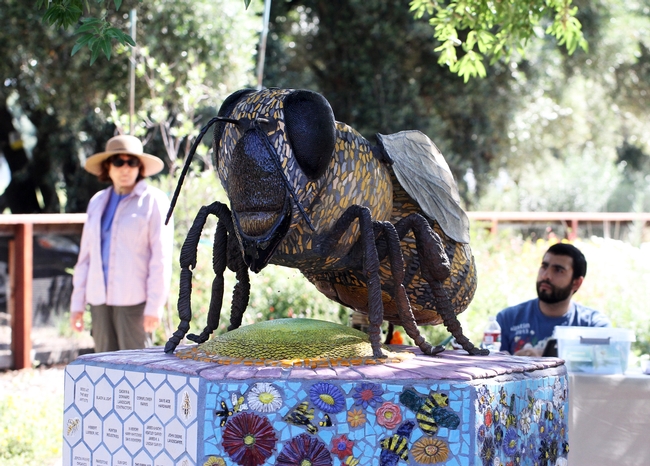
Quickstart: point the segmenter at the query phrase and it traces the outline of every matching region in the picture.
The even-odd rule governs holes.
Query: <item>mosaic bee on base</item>
[[[223,273],[227,267],[235,272],[238,282],[233,292],[230,331],[239,327],[250,296],[248,270],[258,273],[269,263],[296,268],[327,297],[368,316],[370,340],[375,358],[383,358],[380,324],[385,321],[402,326],[424,354],[435,355],[445,348],[427,343],[417,325],[442,323],[469,354],[489,354],[466,339],[456,315],[467,308],[476,290],[476,271],[469,244],[469,222],[461,206],[456,183],[442,154],[427,136],[415,130],[388,135],[377,134],[378,145],[373,146],[352,128],[335,120],[331,107],[324,97],[312,91],[283,89],[243,89],[226,98],[218,114],[201,131],[190,152],[172,200],[171,214],[196,146],[211,125],[216,123],[213,144],[214,164],[231,206],[216,202],[201,208],[182,247],[178,309],[181,322],[164,349],[172,353],[189,330],[190,316],[191,270],[196,264],[196,248],[208,214],[219,217],[212,254],[215,276],[207,324],[201,335],[187,335],[188,339],[202,344],[219,325],[224,288]]]

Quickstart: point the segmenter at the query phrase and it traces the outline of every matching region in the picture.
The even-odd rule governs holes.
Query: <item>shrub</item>
[[[637,354],[647,353],[650,348],[650,314],[643,312],[646,303],[650,301],[650,287],[646,286],[650,279],[650,246],[636,247],[624,242],[593,237],[575,241],[575,245],[583,251],[589,264],[587,277],[576,295],[577,301],[605,312],[616,326],[633,330],[638,336],[633,348]],[[506,307],[534,297],[536,276],[544,251],[557,239],[529,240],[512,230],[504,229],[494,236],[479,224],[474,226],[471,232],[471,245],[477,266],[478,286],[475,297],[466,311],[458,316],[465,333],[475,343],[480,343],[483,328],[489,317]],[[333,302],[320,293],[297,270],[270,265],[259,274],[251,274],[251,299],[243,321],[244,325],[264,320],[286,317],[310,317],[347,324],[352,311]],[[191,223],[200,206],[218,200],[228,203],[225,194],[213,173],[190,172],[174,213],[176,229],[176,250],[179,251]],[[212,264],[212,241],[217,219],[212,216],[206,224],[199,244],[197,265],[193,272],[192,307],[193,311],[192,332],[201,331],[206,321],[213,277]],[[226,271],[224,301],[218,333],[225,332],[228,325],[231,295],[235,282],[234,272]],[[175,260],[167,329],[167,334],[174,330],[178,322],[175,303],[178,292],[179,265]],[[449,335],[443,326],[421,328],[431,343],[438,344],[448,339]],[[167,336],[161,333],[157,344],[164,344]],[[168,186],[168,180],[162,178],[160,186]]]

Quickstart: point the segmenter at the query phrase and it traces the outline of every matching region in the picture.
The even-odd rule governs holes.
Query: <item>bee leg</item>
[[[248,303],[249,280],[247,270],[239,248],[235,233],[230,210],[224,204],[210,205],[210,212],[219,218],[213,246],[213,269],[215,276],[212,285],[212,291],[206,326],[200,335],[188,334],[188,339],[197,343],[202,343],[208,340],[210,336],[219,325],[223,300],[224,288],[224,273],[226,266],[235,271],[238,281],[233,292],[233,303],[231,313],[231,324],[228,330],[238,328],[241,324],[242,317]],[[233,320],[238,323],[233,328]],[[236,251],[232,251],[234,247]]]
[[[475,347],[469,339],[465,337],[450,300],[443,286],[443,282],[449,277],[451,265],[440,238],[432,229],[427,219],[418,214],[413,214],[401,220],[395,226],[401,239],[411,229],[414,233],[417,251],[421,258],[420,267],[423,277],[430,285],[436,304],[436,310],[442,319],[445,326],[460,345],[471,355],[488,355],[489,351]]]
[[[195,218],[192,224],[181,249],[180,258],[180,263],[181,269],[180,273],[179,296],[177,305],[180,319],[179,325],[177,329],[166,343],[164,351],[167,353],[172,353],[188,332],[190,327],[190,321],[192,316],[191,307],[191,293],[192,269],[196,267],[197,258],[196,260],[198,243],[207,217],[215,207],[217,205],[224,205],[218,202],[216,202],[208,206],[202,206]]]
[[[318,249],[320,253],[325,255],[331,250],[356,218],[359,222],[360,236],[359,240],[363,257],[363,269],[366,276],[368,291],[368,297],[367,312],[369,323],[368,333],[373,352],[373,358],[386,358],[381,348],[381,325],[383,321],[383,308],[381,282],[379,275],[379,261],[377,248],[375,242],[374,228],[370,210],[366,207],[354,205],[348,208],[338,220],[328,235],[324,237]]]
[[[405,288],[403,284],[405,275],[403,255],[401,251],[400,240],[397,232],[394,226],[388,222],[383,222],[383,232],[385,235],[388,258],[394,285],[394,298],[396,302],[399,316],[403,327],[409,337],[411,337],[424,354],[429,355],[434,355],[444,351],[444,347],[440,346],[435,347],[428,343],[421,333],[415,320]]]
[[[249,303],[250,291],[250,281],[247,267],[244,261],[238,241],[234,233],[229,237],[228,248],[228,268],[235,272],[237,281],[233,291],[230,319],[230,324],[227,330],[230,331],[238,328],[241,326],[243,315]]]

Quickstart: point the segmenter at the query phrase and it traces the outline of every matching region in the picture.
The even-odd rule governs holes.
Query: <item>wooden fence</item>
[[[566,227],[568,240],[575,239],[578,233],[579,223],[601,223],[603,227],[603,237],[610,237],[613,229],[618,232],[622,224],[633,223],[644,225],[650,221],[650,213],[614,212],[597,212],[593,213],[583,212],[487,212],[473,211],[468,213],[471,222],[489,222],[491,233],[497,233],[500,224],[514,224],[559,223]]]
[[[9,283],[8,310],[11,314],[13,369],[31,368],[32,291],[33,269],[33,235],[49,233],[66,234],[80,234],[86,219],[86,214],[14,214],[0,216],[0,236],[10,236],[8,263]],[[489,222],[489,228],[493,233],[497,232],[500,223],[517,223],[521,224],[534,223],[560,222],[570,227],[569,238],[577,234],[579,222],[603,222],[605,231],[609,231],[609,225],[633,222],[650,222],[650,213],[593,213],[571,212],[467,212],[471,222]]]
[[[52,233],[63,234],[80,234],[86,219],[86,214],[14,214],[10,215],[0,215],[0,235],[11,237],[8,244],[8,265],[9,287],[7,299],[7,309],[11,317],[13,369],[21,369],[31,367],[31,351],[33,268],[33,235],[38,234]]]

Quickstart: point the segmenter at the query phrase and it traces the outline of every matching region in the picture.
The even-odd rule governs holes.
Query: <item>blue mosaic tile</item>
[[[97,356],[72,363],[66,370],[66,393],[64,399],[64,465],[87,466],[122,461],[130,465],[204,465],[209,458],[221,458],[227,466],[243,464],[233,456],[244,451],[246,441],[236,426],[246,424],[264,459],[263,464],[274,464],[283,449],[311,445],[330,455],[333,464],[342,464],[379,465],[382,452],[394,456],[397,448],[391,441],[404,438],[405,464],[484,465],[505,464],[517,454],[521,464],[530,464],[541,448],[551,458],[566,457],[567,439],[567,378],[563,368],[538,362],[530,366],[549,367],[549,371],[533,369],[518,377],[525,364],[517,362],[511,376],[469,381],[464,375],[455,381],[414,379],[412,365],[426,364],[429,360],[411,362],[409,377],[400,382],[398,363],[390,368],[372,367],[346,370],[300,370],[269,368],[244,368],[225,370],[203,364],[200,371],[190,366],[175,373],[176,365],[148,351],[142,367],[135,362],[124,364],[125,356],[120,354],[118,365]],[[459,373],[452,364],[491,364],[490,358],[474,359],[452,354],[448,361],[450,375]],[[488,370],[503,375],[508,366],[506,358],[500,357]],[[413,423],[407,438],[397,434],[408,422]],[[353,373],[367,378],[338,379],[343,373]],[[400,396],[411,391],[409,404],[402,404]],[[443,374],[444,366],[436,359],[436,374]],[[389,374],[389,379],[372,378],[382,373]],[[296,379],[297,374],[309,374],[308,378]],[[223,378],[233,372],[237,379]],[[209,379],[195,374],[211,374]]]

